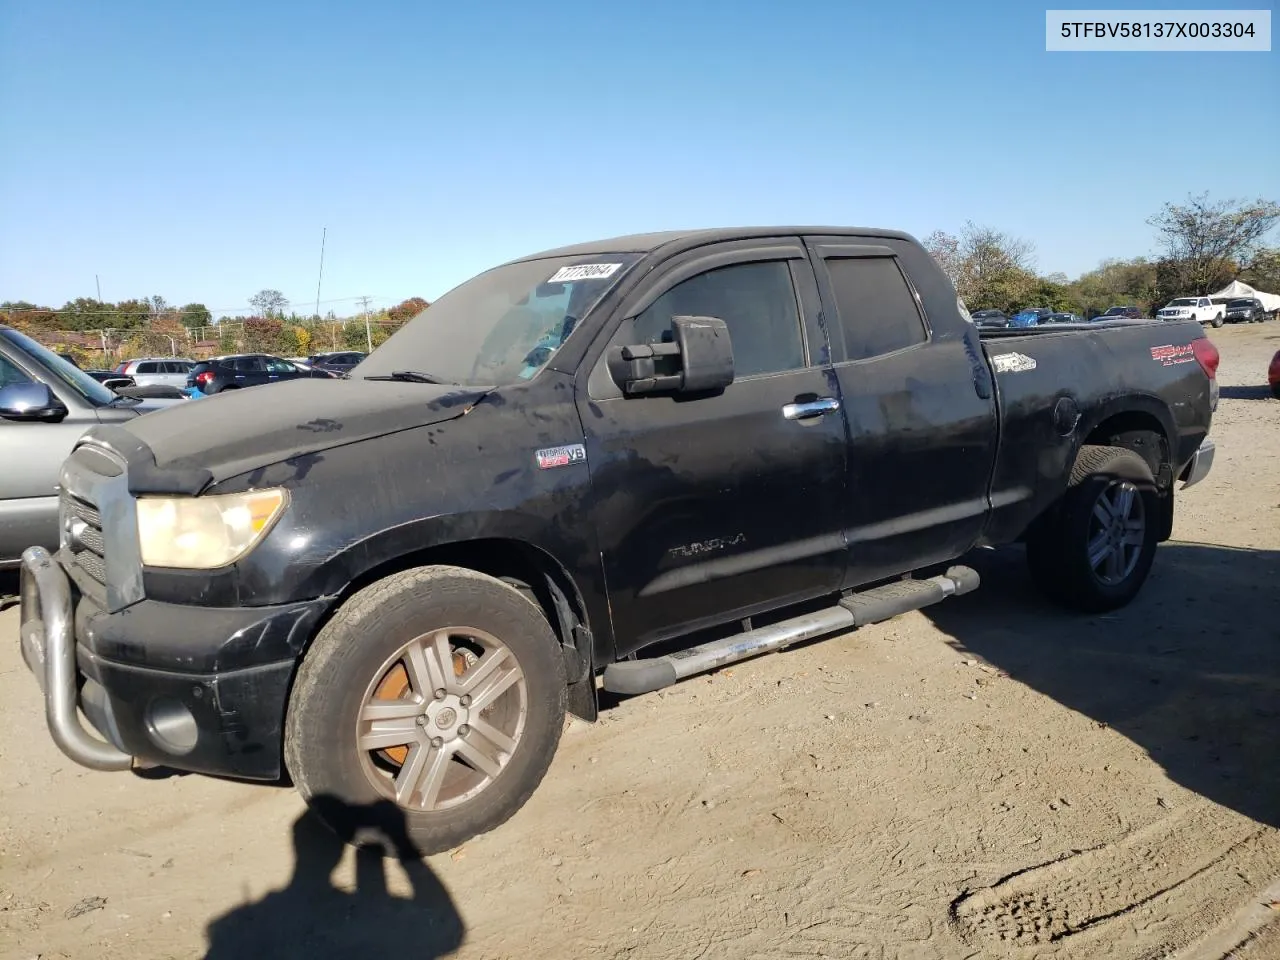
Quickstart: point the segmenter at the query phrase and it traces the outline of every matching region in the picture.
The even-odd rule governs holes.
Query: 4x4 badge
[[[536,453],[538,466],[542,469],[546,469],[580,463],[585,463],[587,458],[584,445],[580,444],[571,445],[540,449]]]

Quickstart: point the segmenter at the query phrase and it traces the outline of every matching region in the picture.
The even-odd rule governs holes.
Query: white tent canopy
[[[1210,295],[1211,297],[1220,298],[1226,297],[1235,298],[1256,298],[1262,303],[1264,308],[1269,312],[1280,310],[1280,295],[1261,292],[1246,284],[1237,280],[1232,282],[1222,290]]]

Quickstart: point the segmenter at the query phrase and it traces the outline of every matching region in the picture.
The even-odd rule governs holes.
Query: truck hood
[[[127,422],[126,430],[149,447],[158,468],[203,469],[214,483],[254,469],[342,445],[453,419],[467,413],[491,388],[365,380],[303,379],[222,393],[206,398],[178,402]]]

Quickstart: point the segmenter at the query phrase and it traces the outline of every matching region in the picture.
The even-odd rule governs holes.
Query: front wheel
[[[1224,315],[1220,313],[1215,315],[1211,323],[1213,328],[1219,328],[1223,326],[1224,320]]]
[[[1033,579],[1049,597],[1071,608],[1092,614],[1123,607],[1137,595],[1151,570],[1158,541],[1159,494],[1149,465],[1141,456],[1125,448],[1105,446],[1083,446],[1073,468],[1065,495],[1047,514],[1038,519],[1027,537],[1027,557]]]
[[[354,594],[319,633],[299,668],[286,719],[285,762],[295,784],[312,809],[346,842],[400,848],[406,836],[415,855],[439,853],[502,824],[526,802],[546,773],[562,733],[568,693],[562,652],[544,613],[512,585],[460,567],[427,566],[395,574]]]

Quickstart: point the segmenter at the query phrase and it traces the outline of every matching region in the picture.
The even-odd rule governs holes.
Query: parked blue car
[[[1054,312],[1046,308],[1025,308],[1010,318],[1008,326],[1012,328],[1024,328],[1036,326],[1045,321],[1048,316]]]

